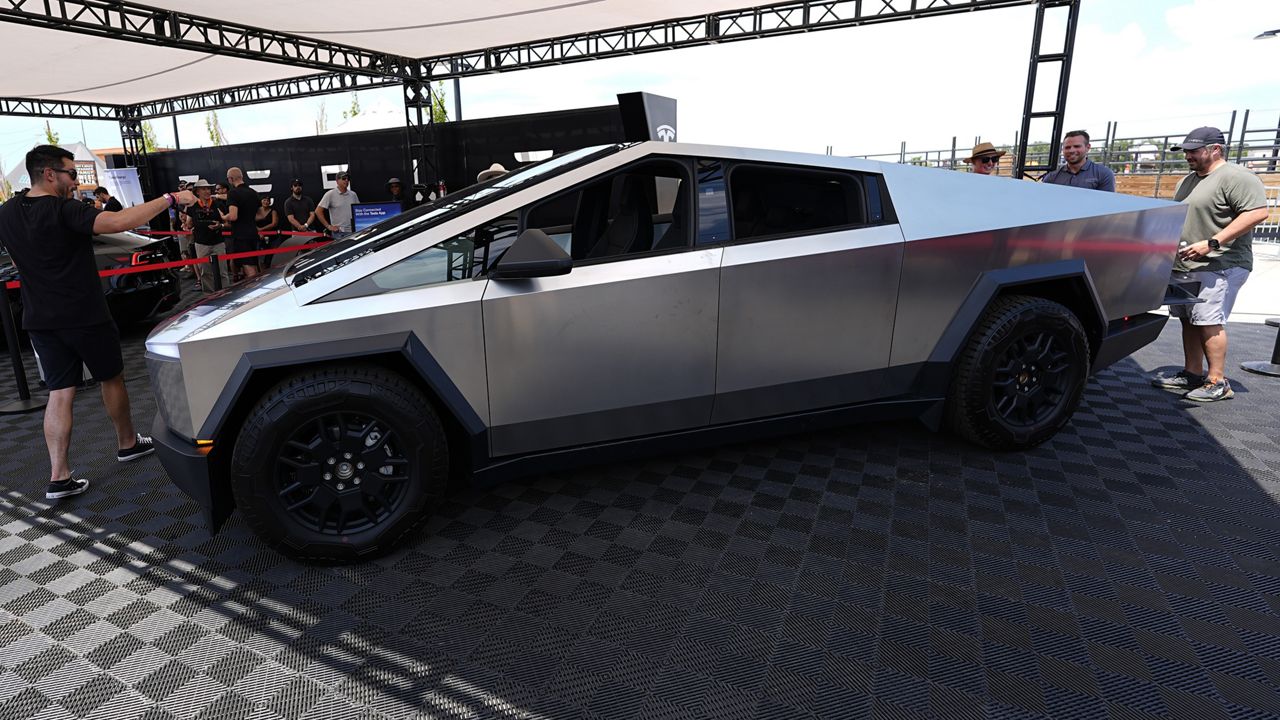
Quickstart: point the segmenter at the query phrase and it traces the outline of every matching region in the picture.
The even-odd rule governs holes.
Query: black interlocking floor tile
[[[75,462],[95,479],[91,493],[52,507],[41,496],[45,460],[39,415],[0,416],[0,717],[283,718],[537,717],[556,718],[1132,718],[1255,719],[1280,717],[1280,414],[1280,381],[1238,373],[1235,400],[1200,407],[1146,385],[1146,373],[1169,366],[1181,351],[1172,326],[1155,344],[1091,379],[1080,413],[1053,440],[1024,454],[991,454],[907,423],[876,424],[536,477],[485,490],[462,490],[438,506],[424,532],[384,559],[348,568],[298,566],[258,543],[237,515],[214,537],[205,533],[198,506],[173,487],[153,459],[121,467],[111,458],[110,427],[92,390],[77,404]],[[154,414],[142,357],[143,329],[125,329],[126,376],[139,420]],[[1276,331],[1263,326],[1231,326],[1231,361],[1267,357]]]

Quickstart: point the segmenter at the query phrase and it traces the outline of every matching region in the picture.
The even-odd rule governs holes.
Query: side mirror
[[[531,228],[524,231],[507,250],[491,272],[491,277],[495,279],[523,279],[564,275],[571,271],[573,264],[572,258],[542,230]]]

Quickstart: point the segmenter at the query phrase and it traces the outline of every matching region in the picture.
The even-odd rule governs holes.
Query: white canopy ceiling
[[[170,0],[164,9],[411,58],[432,57],[723,11],[750,6],[742,0],[474,0],[464,2],[384,0],[372,4],[355,0],[234,0]],[[0,47],[6,48],[6,74],[0,96],[125,105],[313,74],[317,69],[165,47],[158,45],[11,23],[0,15]]]

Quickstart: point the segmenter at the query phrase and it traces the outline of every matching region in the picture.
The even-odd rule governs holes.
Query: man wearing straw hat
[[[995,173],[1000,159],[1006,152],[995,148],[990,142],[981,142],[973,148],[970,156],[962,160],[971,165],[971,172],[982,175],[990,175]]]

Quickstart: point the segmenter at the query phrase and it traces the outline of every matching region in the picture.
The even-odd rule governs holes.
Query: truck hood
[[[211,329],[278,296],[291,293],[291,289],[286,282],[280,269],[276,269],[222,291],[206,297],[163,321],[152,330],[146,341],[147,352],[177,360],[179,344],[197,338]]]

